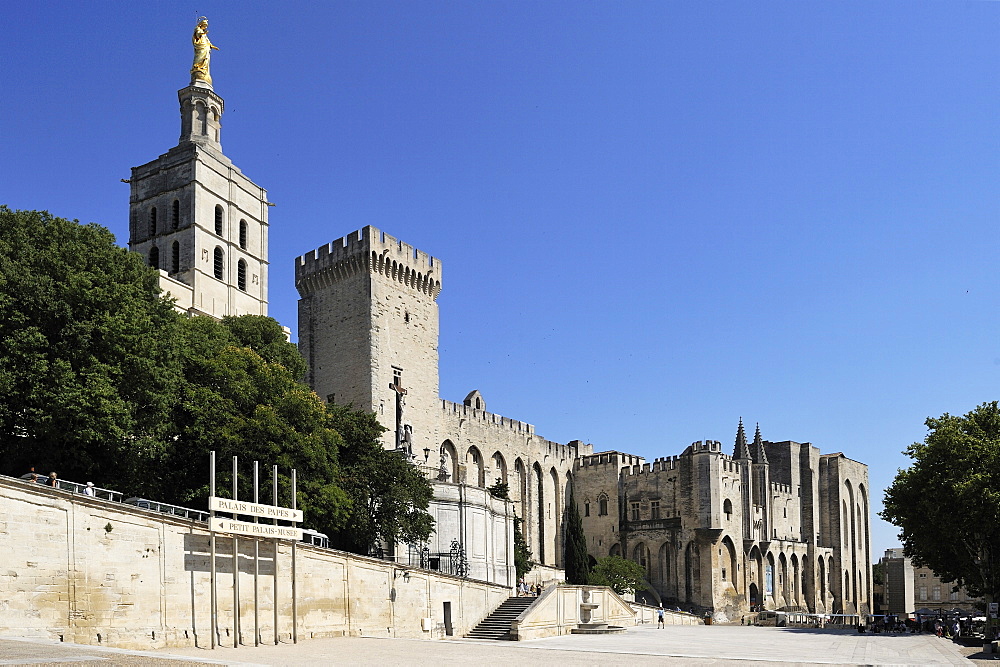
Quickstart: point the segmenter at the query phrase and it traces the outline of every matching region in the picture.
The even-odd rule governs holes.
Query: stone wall
[[[590,624],[623,627],[634,625],[635,612],[630,604],[608,587],[598,586],[563,586],[548,587],[536,602],[512,622],[512,636],[519,641],[568,634],[582,625]]]
[[[517,584],[514,560],[513,505],[510,501],[492,497],[487,490],[472,486],[435,481],[432,485],[434,494],[427,510],[435,520],[435,528],[428,542],[430,554],[441,557],[440,567],[444,571],[448,571],[445,561],[455,540],[464,547],[468,565],[468,576],[475,579],[513,587]]]
[[[210,537],[205,524],[0,476],[0,498],[5,510],[0,526],[0,547],[6,555],[0,570],[0,633],[139,649],[210,644]],[[462,636],[510,595],[510,588],[397,565],[390,562],[299,544],[295,548],[298,638],[357,635],[440,639],[448,634],[444,617],[450,613],[452,635]],[[258,578],[259,630],[264,641],[273,640],[274,584],[277,580],[278,633],[286,640],[292,631],[291,543],[280,543],[275,561],[274,542],[260,541]],[[234,631],[233,539],[216,538],[219,642],[232,644]],[[238,541],[241,637],[244,644],[254,642],[254,540],[247,538]]]
[[[533,555],[533,559],[542,564],[557,567],[562,565],[564,546],[563,526],[574,462],[579,455],[590,453],[592,446],[576,441],[563,445],[537,436],[532,425],[487,411],[483,408],[441,400],[439,435],[445,460],[445,467],[452,481],[465,482],[471,486],[488,487],[498,480],[506,481],[518,517],[524,520],[522,529]],[[482,398],[477,391],[468,396]]]

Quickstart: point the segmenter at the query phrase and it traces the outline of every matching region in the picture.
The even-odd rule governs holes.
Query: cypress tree
[[[577,585],[583,585],[588,583],[589,570],[588,555],[585,535],[583,531],[582,522],[574,496],[571,491],[568,509],[565,549],[565,566],[567,583]]]

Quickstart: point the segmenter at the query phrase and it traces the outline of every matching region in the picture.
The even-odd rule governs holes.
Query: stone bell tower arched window
[[[217,246],[214,251],[214,277],[219,280],[224,280],[224,252],[221,247]]]
[[[174,241],[172,244],[171,253],[171,258],[170,273],[178,273],[180,269],[180,245],[178,241]]]
[[[219,236],[223,236],[223,209],[221,205],[216,205],[215,209],[214,226],[215,234]]]

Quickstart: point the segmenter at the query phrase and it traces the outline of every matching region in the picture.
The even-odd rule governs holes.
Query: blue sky
[[[295,330],[293,259],[369,223],[441,259],[441,394],[454,401],[479,388],[494,412],[535,424],[539,434],[557,441],[576,439],[653,458],[680,453],[692,440],[716,439],[731,447],[738,419],[760,424],[765,439],[805,441],[869,464],[874,500],[906,461],[900,450],[924,436],[926,416],[965,412],[998,396],[1000,299],[996,272],[1000,2],[551,2],[17,3],[6,8],[10,38],[1,43],[0,203],[105,225],[127,242],[128,171],[175,146],[180,129],[176,91],[188,84],[193,24],[202,13],[211,19],[215,89],[225,100],[223,149],[272,199],[270,239],[270,314]],[[896,543],[895,530],[873,515],[873,557]]]

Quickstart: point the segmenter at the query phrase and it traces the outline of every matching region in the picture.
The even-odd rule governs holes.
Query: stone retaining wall
[[[0,476],[0,552],[0,635],[28,636],[137,649],[210,645],[210,538],[206,524]],[[510,595],[511,589],[299,543],[296,548],[297,637],[368,636],[446,638],[445,609],[450,611],[452,636],[462,636]],[[276,561],[273,541],[260,540],[257,577],[259,633],[264,641],[274,641],[274,583],[277,579],[278,634],[287,639],[292,631],[291,576],[292,550],[289,542],[278,544]],[[233,540],[219,536],[216,541],[219,642],[232,645],[234,631]],[[254,644],[254,540],[239,539],[240,634],[243,643]]]

